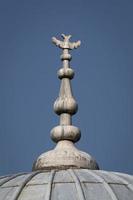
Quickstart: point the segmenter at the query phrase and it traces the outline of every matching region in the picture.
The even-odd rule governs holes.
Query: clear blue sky
[[[73,41],[80,39],[82,43],[81,47],[72,52],[73,58],[71,65],[75,71],[76,76],[72,82],[74,95],[76,97],[79,107],[79,111],[74,117],[73,123],[81,129],[82,133],[82,137],[78,144],[78,147],[94,156],[102,169],[116,171],[133,174],[133,69],[133,0],[56,0],[1,0],[0,3],[0,139],[0,175],[14,173],[22,171],[30,171],[34,160],[43,152],[54,147],[54,143],[50,139],[50,131],[54,126],[58,124],[58,117],[54,113],[52,107],[59,90],[59,81],[56,75],[57,70],[61,67],[60,56],[61,51],[51,43],[51,36],[60,37],[60,33],[73,34]]]

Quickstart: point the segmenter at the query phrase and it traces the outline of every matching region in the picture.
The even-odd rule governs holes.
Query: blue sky
[[[81,47],[71,52],[73,57],[71,65],[75,71],[75,77],[72,82],[74,95],[79,105],[79,111],[73,118],[73,124],[79,127],[82,132],[82,137],[77,146],[95,157],[101,169],[105,170],[118,171],[133,174],[133,158],[132,154],[133,150],[133,82],[133,22],[133,0],[66,0],[68,1],[58,0],[54,1],[50,0],[0,0],[0,24],[1,28],[0,33],[0,138],[0,175],[14,173],[31,170],[33,161],[43,152],[54,147],[55,144],[50,140],[50,130],[58,124],[59,117],[54,114],[52,107],[54,101],[58,95],[60,82],[57,78],[56,72],[61,66],[60,57],[61,51],[51,43],[51,37],[54,36],[60,38],[61,33],[72,34],[72,42],[80,39],[82,43]]]

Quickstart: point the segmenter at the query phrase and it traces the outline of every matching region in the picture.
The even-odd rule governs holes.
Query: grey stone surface
[[[125,174],[113,172],[109,172],[100,170],[76,169],[68,169],[66,170],[51,170],[37,171],[35,172],[18,174],[4,177],[0,177],[0,200],[48,200],[52,199],[57,200],[79,200],[77,199],[84,200],[133,200],[133,176]]]

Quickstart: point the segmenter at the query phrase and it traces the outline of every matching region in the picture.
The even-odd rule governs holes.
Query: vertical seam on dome
[[[52,189],[52,185],[55,174],[55,170],[52,170],[50,174],[48,183],[47,188],[46,197],[45,195],[45,200],[50,200],[51,199]]]
[[[87,170],[87,172],[97,179],[97,180],[102,182],[106,190],[112,199],[113,200],[118,200],[117,196],[116,195],[109,184],[104,180],[105,179],[91,171]]]
[[[21,174],[17,174],[9,177],[10,178],[5,177],[6,179],[7,180],[3,180],[0,184],[0,186],[4,185],[4,184],[13,179],[14,179],[19,176],[27,174],[28,173],[19,173]]]
[[[17,191],[15,195],[14,200],[17,200],[19,197],[26,184],[36,175],[41,172],[39,171],[32,173],[29,177],[25,179],[25,180],[22,184]]]
[[[117,174],[113,173],[112,174],[111,172],[112,176],[116,177],[115,176],[119,178],[122,182],[122,183],[126,185],[126,187],[132,191],[133,191],[133,185],[131,184],[123,178]]]
[[[74,171],[73,169],[68,169],[69,172],[75,183],[76,187],[79,200],[85,200],[85,196],[83,191],[82,186],[78,177]]]

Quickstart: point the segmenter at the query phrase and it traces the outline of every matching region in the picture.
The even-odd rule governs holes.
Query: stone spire
[[[72,127],[72,123],[71,116],[77,112],[78,108],[78,106],[73,96],[71,86],[70,81],[74,76],[74,71],[70,68],[70,64],[69,63],[72,58],[73,57],[69,54],[69,50],[76,48],[79,46],[80,46],[80,41],[74,43],[70,43],[69,40],[71,36],[72,35],[65,36],[63,33],[62,36],[64,40],[63,42],[58,40],[54,37],[52,39],[53,43],[57,46],[59,46],[62,50],[63,48],[63,52],[61,56],[61,59],[63,63],[63,67],[58,71],[58,76],[61,80],[61,84],[59,96],[56,100],[54,104],[54,110],[56,114],[60,115],[60,125],[52,129],[51,134],[53,141],[57,142],[63,140],[68,140],[73,142],[77,142],[80,138],[80,131],[77,127],[73,126]]]
[[[88,154],[77,149],[74,145],[74,143],[78,141],[80,139],[81,135],[80,129],[75,126],[72,125],[72,115],[73,115],[77,112],[78,108],[76,101],[73,96],[71,86],[70,80],[74,77],[74,72],[72,68],[71,70],[70,63],[72,57],[69,52],[69,50],[71,50],[80,46],[81,42],[79,41],[71,43],[70,41],[71,35],[66,35],[62,34],[63,41],[61,41],[53,37],[52,40],[54,44],[63,50],[63,52],[60,58],[61,58],[62,62],[62,67],[58,72],[58,78],[61,79],[61,83],[59,95],[54,104],[54,112],[60,116],[60,124],[52,129],[51,132],[51,137],[53,141],[57,143],[56,147],[52,150],[45,153],[41,154],[35,162],[33,166],[33,170],[53,169],[54,168],[60,169],[75,168],[100,169],[99,168],[95,160]]]

